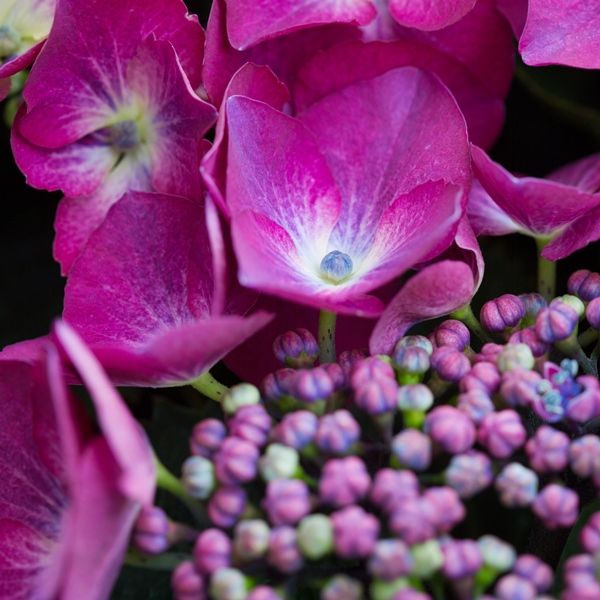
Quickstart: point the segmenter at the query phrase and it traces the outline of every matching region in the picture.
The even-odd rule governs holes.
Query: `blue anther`
[[[323,277],[335,283],[339,283],[351,275],[353,268],[353,262],[349,255],[337,250],[328,253],[322,260],[320,264],[320,269]]]

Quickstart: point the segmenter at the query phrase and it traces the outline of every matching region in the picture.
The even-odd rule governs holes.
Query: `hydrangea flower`
[[[0,597],[18,600],[55,597],[73,600],[84,597],[93,600],[106,600],[119,571],[130,533],[141,506],[151,504],[154,495],[155,477],[152,452],[140,426],[131,415],[93,356],[73,331],[62,322],[55,326],[56,346],[48,344],[45,360],[35,366],[17,361],[0,361],[0,400],[2,404],[2,419],[0,423],[0,470],[3,482],[0,497]],[[90,394],[100,427],[100,433],[94,433],[90,422],[66,387],[58,349],[70,359]]]
[[[67,273],[91,233],[99,226],[111,206],[128,190],[157,191],[191,197],[199,196],[200,184],[196,169],[206,147],[198,141],[215,120],[215,110],[194,93],[193,88],[199,84],[202,55],[203,33],[197,19],[187,15],[182,0],[142,2],[64,0],[59,4],[52,32],[35,64],[23,93],[25,105],[16,118],[13,130],[13,149],[17,163],[27,176],[28,183],[37,188],[63,191],[66,197],[59,207],[56,222],[55,255]]]

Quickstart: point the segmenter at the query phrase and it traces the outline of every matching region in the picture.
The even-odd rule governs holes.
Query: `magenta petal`
[[[231,45],[239,51],[272,37],[304,28],[330,23],[348,23],[364,25],[371,21],[376,15],[376,9],[372,0],[320,0],[316,3],[312,0],[227,0],[227,28]]]
[[[230,215],[224,197],[226,182],[227,152],[228,137],[227,132],[227,112],[226,103],[227,99],[235,95],[243,95],[268,104],[278,110],[282,109],[289,96],[288,92],[284,85],[278,80],[269,67],[263,66],[257,66],[251,63],[246,63],[233,76],[225,92],[222,106],[218,118],[214,143],[203,159],[201,169],[204,181],[214,200],[225,215]]]
[[[469,220],[474,231],[477,236],[484,235],[499,236],[517,232],[521,230],[521,226],[510,218],[492,199],[480,183],[474,179],[469,198],[467,208]]]
[[[0,66],[0,79],[7,78],[31,66],[39,54],[45,43],[45,39],[32,47],[22,54],[6,62]]]
[[[402,25],[423,30],[434,30],[441,29],[458,21],[473,8],[477,0],[445,0],[441,2],[432,2],[428,0],[390,0],[390,11],[395,20]]]
[[[594,210],[590,211],[565,228],[561,233],[544,248],[542,255],[546,258],[553,261],[561,259],[582,248],[590,243],[600,239],[600,205]]]
[[[595,154],[573,162],[566,165],[549,174],[548,179],[565,185],[572,186],[583,192],[594,193],[600,192],[600,153]]]
[[[445,260],[427,267],[415,275],[407,282],[390,303],[376,325],[370,339],[370,350],[372,354],[384,353],[391,353],[395,344],[411,326],[421,321],[446,315],[468,303],[474,294],[475,284],[471,268],[463,262]]]
[[[517,39],[520,38],[526,22],[528,7],[528,0],[497,0],[498,8],[505,16],[511,25],[514,34]]]
[[[529,8],[526,23],[518,46],[524,61],[531,65],[562,64],[583,68],[596,69],[600,68],[600,11],[597,0],[575,0],[566,4],[555,0],[529,0]]]
[[[512,219],[533,235],[547,236],[584,215],[600,205],[600,195],[583,192],[576,188],[557,182],[529,177],[515,177],[498,164],[494,162],[480,149],[472,146],[472,155],[476,175],[483,186],[497,205]]]

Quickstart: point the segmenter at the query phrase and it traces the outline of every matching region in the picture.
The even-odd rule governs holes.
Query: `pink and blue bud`
[[[334,539],[333,526],[330,517],[323,514],[311,514],[303,519],[299,524],[297,530],[297,538],[298,546],[303,555],[309,559],[314,560],[318,560],[331,552],[334,546]]]
[[[212,462],[201,456],[191,456],[186,459],[182,466],[182,474],[181,478],[184,488],[191,497],[202,500],[208,499],[215,487],[215,470]]]
[[[457,408],[462,411],[475,423],[480,423],[484,418],[495,410],[494,404],[486,391],[481,389],[473,389],[465,393],[459,394]]]
[[[506,403],[512,406],[531,407],[542,401],[538,391],[538,387],[542,379],[541,375],[535,371],[517,369],[503,374],[502,383],[500,389],[500,394]]]
[[[424,503],[429,504],[432,509],[432,522],[439,533],[448,533],[452,528],[463,520],[466,514],[466,510],[457,492],[449,486],[438,486],[429,488],[424,492],[423,497]]]
[[[510,574],[502,577],[497,583],[495,587],[495,593],[498,600],[535,600],[538,595],[534,584],[523,577],[515,574]]]
[[[554,575],[551,567],[534,555],[528,554],[519,556],[513,567],[513,573],[531,582],[535,587],[538,593],[542,593],[548,590],[552,586]]]
[[[230,415],[234,415],[242,406],[255,405],[260,403],[260,391],[253,385],[249,383],[240,383],[228,389],[223,396],[221,402],[224,412]]]
[[[580,532],[580,540],[584,549],[591,554],[595,554],[600,552],[600,512],[594,512],[589,518],[587,522]]]
[[[346,559],[365,558],[371,554],[378,539],[380,524],[377,518],[357,506],[349,506],[335,512],[331,516],[335,552],[340,557]]]
[[[356,363],[352,371],[350,379],[352,387],[356,390],[360,388],[361,386],[374,380],[383,379],[390,379],[395,380],[395,374],[391,365],[387,362],[375,356],[368,357]]]
[[[280,526],[272,529],[269,538],[269,546],[267,556],[267,562],[272,566],[282,573],[287,574],[293,573],[301,569],[303,564],[303,559],[298,546],[296,530],[290,526]]]
[[[580,477],[593,477],[600,474],[600,438],[594,434],[588,434],[572,441],[568,450],[568,460],[571,470]]]
[[[258,466],[261,476],[266,483],[277,479],[289,479],[294,478],[298,470],[300,462],[298,451],[288,446],[276,443],[268,445],[265,452],[260,458],[258,462]]]
[[[395,366],[401,373],[416,375],[421,375],[427,372],[430,366],[430,353],[425,349],[419,346],[408,346],[396,347],[393,354],[392,359]]]
[[[398,385],[394,379],[384,378],[380,378],[360,385],[355,388],[354,399],[355,404],[362,410],[368,414],[376,416],[392,412],[396,408],[398,389]]]
[[[219,527],[226,528],[232,527],[239,519],[246,509],[247,499],[247,495],[243,488],[236,486],[228,486],[218,488],[211,498],[208,505],[208,515],[212,522]]]
[[[348,350],[341,352],[338,358],[338,362],[343,371],[346,376],[350,376],[356,366],[364,360],[368,356],[366,352],[358,349],[354,349],[352,350]]]
[[[296,377],[297,371],[291,368],[283,368],[267,375],[262,381],[261,388],[266,398],[274,402],[278,401],[284,397],[293,395],[294,391],[293,389],[294,383]]]
[[[567,487],[557,484],[549,484],[539,493],[532,506],[534,512],[544,523],[548,528],[552,529],[560,527],[569,527],[576,521],[579,509],[579,499],[576,493]]]
[[[444,474],[446,484],[455,490],[461,498],[470,498],[489,486],[493,479],[492,462],[483,452],[472,450],[466,453],[453,456]]]
[[[228,426],[230,435],[247,441],[258,447],[262,447],[267,442],[272,424],[271,418],[265,408],[260,404],[255,404],[240,407],[229,421]]]
[[[548,306],[547,300],[540,293],[529,293],[518,295],[525,308],[525,317],[529,320],[526,322],[534,322],[535,318],[540,310]]]
[[[535,500],[538,490],[539,481],[535,472],[525,467],[519,463],[514,462],[506,465],[498,475],[495,482],[495,486],[499,494],[500,500],[504,505],[512,508],[517,507],[529,506]]]
[[[269,586],[264,585],[260,585],[251,590],[250,593],[246,596],[245,600],[283,600],[282,597],[276,590]]]
[[[578,554],[568,558],[565,562],[563,570],[563,574],[564,580],[568,587],[579,588],[584,586],[589,582],[596,582],[596,567],[594,557],[590,554]]]
[[[227,430],[225,424],[219,419],[205,419],[196,424],[193,430],[190,440],[190,450],[193,455],[202,456],[206,458],[211,458],[220,447],[227,434]]]
[[[470,345],[470,333],[467,327],[461,321],[450,319],[444,321],[437,327],[432,335],[432,340],[436,347],[448,346],[460,352],[464,351]]]
[[[319,423],[319,419],[314,413],[304,410],[300,410],[285,415],[281,421],[275,428],[273,434],[275,440],[297,450],[302,450],[312,442],[316,434]]]
[[[317,367],[313,369],[302,369],[297,371],[292,383],[292,392],[295,397],[301,401],[310,404],[327,399],[335,390],[334,381],[324,367]]]
[[[309,514],[311,509],[311,501],[308,488],[303,481],[292,479],[276,479],[269,482],[267,485],[265,497],[262,503],[263,508],[267,514],[270,522],[273,526],[294,525],[299,522],[302,518]]]
[[[475,426],[469,417],[459,409],[445,405],[433,409],[427,416],[425,422],[425,432],[429,434],[433,440],[447,452],[451,454],[457,454],[462,453],[469,449],[474,444],[476,436]]]
[[[517,556],[513,547],[497,537],[492,535],[483,535],[477,542],[483,558],[484,564],[499,573],[507,571],[511,569],[515,563]]]
[[[338,507],[347,506],[359,501],[367,495],[371,484],[371,480],[364,463],[361,459],[355,456],[345,458],[331,459],[324,464],[319,483],[319,497],[322,502]]]
[[[433,504],[425,501],[419,497],[405,498],[404,500],[392,507],[389,523],[390,530],[408,544],[411,545],[425,541],[434,538],[436,534],[436,525]]]
[[[459,381],[459,388],[461,392],[467,392],[476,389],[480,389],[484,390],[489,394],[496,392],[500,385],[501,381],[501,376],[495,364],[490,362],[483,361],[475,363],[467,374]]]
[[[141,552],[152,555],[161,553],[168,549],[170,545],[169,535],[170,531],[170,525],[168,517],[162,509],[156,506],[143,506],[138,516],[134,527],[132,539],[133,545]]]
[[[411,471],[405,470],[399,471],[389,468],[377,470],[369,496],[370,501],[386,514],[391,514],[399,504],[410,498],[416,498],[419,494],[419,483],[415,474]]]
[[[286,332],[276,338],[273,344],[273,350],[276,357],[280,362],[289,367],[297,369],[302,368],[308,368],[312,366],[318,357],[319,353],[319,347],[315,338],[311,332],[303,328],[299,328],[294,330]]]
[[[590,325],[595,329],[600,330],[600,297],[592,300],[588,305],[586,309],[586,317]]]
[[[431,596],[428,594],[417,590],[413,588],[407,588],[409,587],[403,589],[394,595],[392,600],[431,600]]]
[[[432,456],[432,445],[429,436],[416,429],[409,428],[402,431],[393,438],[391,445],[392,454],[400,464],[416,471],[422,471],[428,468],[431,462]]]
[[[497,298],[487,302],[482,307],[480,313],[481,324],[490,332],[501,332],[516,327],[525,316],[526,310],[524,303],[519,297],[511,294],[505,294]]]
[[[510,336],[509,341],[512,344],[525,344],[530,348],[531,352],[535,358],[539,358],[549,351],[549,344],[541,340],[538,336],[534,327],[528,327],[515,332]]]
[[[451,540],[442,544],[441,548],[444,556],[444,561],[442,571],[447,578],[453,580],[473,576],[482,566],[483,560],[479,546],[475,541],[467,540]]]
[[[174,600],[205,600],[206,596],[206,589],[204,580],[199,572],[195,569],[194,564],[190,561],[186,561],[179,564],[172,573],[171,580],[171,586],[173,593]]]
[[[449,346],[442,346],[433,351],[431,358],[431,366],[441,379],[452,382],[458,382],[468,373],[471,367],[470,361],[461,351]]]
[[[232,486],[249,482],[255,478],[257,471],[257,465],[259,457],[259,452],[255,445],[251,443],[236,437],[227,437],[223,442],[221,446],[214,456],[214,463],[217,480],[223,485]]]
[[[536,317],[535,328],[537,335],[543,342],[552,343],[567,339],[575,330],[579,320],[579,316],[576,310],[561,300],[553,300],[548,307],[541,310]]]
[[[247,594],[248,583],[244,574],[240,570],[228,567],[220,569],[212,574],[209,589],[210,597],[214,600],[246,600]]]
[[[238,522],[234,530],[233,547],[234,555],[236,559],[244,562],[258,559],[267,553],[269,542],[270,529],[266,522],[260,519],[250,519]]]
[[[533,469],[540,473],[561,471],[567,466],[569,457],[569,446],[570,440],[566,434],[551,427],[543,424],[536,432],[534,436],[529,439],[525,445],[525,449],[528,456],[529,462]]]
[[[349,411],[342,409],[323,416],[319,420],[315,438],[315,443],[318,448],[323,451],[330,454],[346,454],[359,441],[361,432],[359,425]]]
[[[397,407],[402,411],[412,411],[427,412],[433,404],[434,400],[433,394],[429,387],[423,384],[418,383],[400,386],[397,391]]]
[[[362,600],[363,596],[363,586],[360,581],[343,574],[336,575],[327,582],[321,592],[320,600]]]
[[[228,536],[221,529],[211,528],[204,530],[198,537],[193,548],[194,562],[197,570],[202,574],[207,576],[223,568],[230,567],[232,560],[232,544]]]
[[[579,318],[581,320],[585,313],[586,306],[582,300],[576,296],[568,294],[565,294],[554,299],[553,302],[562,302],[566,304],[572,308],[576,311]]]
[[[523,445],[527,437],[526,431],[518,414],[513,409],[506,409],[501,411],[489,414],[483,420],[479,428],[478,437],[479,442],[496,458],[506,458]]]
[[[431,341],[426,337],[422,335],[409,335],[401,338],[397,343],[393,352],[397,352],[400,348],[409,347],[417,347],[421,348],[426,351],[429,356],[433,353],[433,346]]]
[[[570,275],[567,283],[568,289],[570,293],[577,296],[585,302],[589,302],[600,296],[600,274],[586,269],[576,271]]]
[[[395,539],[387,539],[383,540],[379,540],[375,545],[368,562],[368,571],[373,577],[387,581],[391,581],[399,577],[406,576],[410,574],[413,567],[413,560],[409,548],[403,541]]]

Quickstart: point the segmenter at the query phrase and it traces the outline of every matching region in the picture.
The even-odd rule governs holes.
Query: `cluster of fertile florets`
[[[586,315],[590,328],[582,334],[583,343],[593,343],[599,330],[600,274],[578,271],[569,278],[569,294],[547,303],[539,294],[504,295],[482,306],[482,326],[496,338],[475,352],[467,326],[455,319],[442,321],[429,336],[415,335],[401,337],[391,355],[370,356],[360,351],[342,352],[337,362],[315,366],[319,351],[315,337],[303,328],[278,336],[273,347],[276,357],[286,366],[265,377],[261,390],[245,382],[230,389],[222,399],[223,419],[207,418],[196,424],[190,440],[191,455],[182,466],[182,482],[189,495],[205,508],[205,524],[197,534],[170,522],[158,508],[144,509],[134,532],[134,544],[144,553],[159,553],[171,544],[194,540],[193,557],[176,568],[171,582],[177,599],[251,600],[301,597],[302,590],[321,589],[322,600],[359,600],[367,594],[374,599],[414,600],[435,597],[475,598],[487,593],[502,600],[545,598],[556,581],[550,566],[529,551],[522,553],[494,533],[496,512],[513,510],[550,531],[571,527],[578,518],[581,501],[600,488],[600,437],[594,433],[600,412],[600,384],[594,375],[578,375],[579,364],[569,356],[577,346],[578,325]],[[600,597],[596,555],[600,557],[600,513],[594,514],[580,534],[582,553],[570,558],[564,566],[564,600]]]

